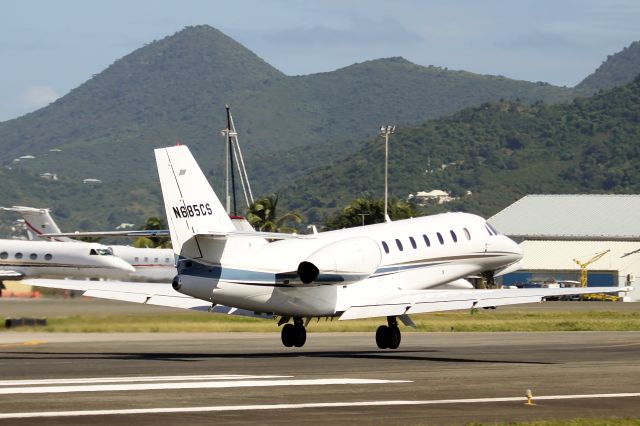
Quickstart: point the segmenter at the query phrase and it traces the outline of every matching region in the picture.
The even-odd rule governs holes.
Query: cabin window
[[[452,238],[454,242],[457,242],[457,237],[454,231],[452,230],[450,230],[450,233]]]
[[[399,250],[402,251],[403,251],[403,246],[400,240],[398,239],[396,239],[396,243]]]
[[[440,243],[440,244],[444,244],[444,240],[442,236],[438,231],[437,234],[436,233],[438,239]]]
[[[14,257],[17,259],[21,259],[23,256],[23,254],[19,252],[17,253],[16,253]]]
[[[48,261],[52,259],[52,255],[48,253],[46,255],[45,253],[44,259]]]
[[[8,254],[7,252],[3,252],[1,253],[0,254],[0,259],[6,259],[8,258]]]
[[[148,257],[145,257],[144,260],[145,263],[148,263]]]
[[[170,258],[166,257],[168,258],[165,258],[165,263],[170,263]]]
[[[135,262],[139,262],[139,257],[136,256],[134,259]]]
[[[423,238],[427,247],[430,247],[430,241],[426,234],[423,234]]]
[[[386,242],[382,241],[382,245],[385,252],[386,253],[388,254],[389,252],[389,248]]]
[[[32,260],[36,260],[38,256],[37,255],[36,253],[32,253],[31,255],[30,253],[30,259]]]
[[[413,248],[416,249],[417,249],[417,245],[415,239],[413,237],[409,237],[410,242]]]
[[[154,263],[157,263],[155,264],[159,263],[159,259],[157,257],[155,258],[154,259]]]
[[[464,233],[468,241],[469,239],[470,241],[471,237],[469,231],[468,232],[467,228],[463,228]]]

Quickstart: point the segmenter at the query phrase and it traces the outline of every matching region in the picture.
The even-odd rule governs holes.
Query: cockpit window
[[[112,250],[110,249],[104,248],[99,248],[97,249],[91,249],[89,254],[92,255],[103,255],[101,256],[108,255],[113,255]]]
[[[491,224],[487,223],[488,228],[492,231],[494,235],[499,235],[499,233]]]

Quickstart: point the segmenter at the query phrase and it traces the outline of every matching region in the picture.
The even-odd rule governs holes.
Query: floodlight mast
[[[389,125],[385,126],[380,126],[380,134],[385,140],[385,176],[384,199],[384,217],[386,222],[391,222],[390,218],[388,215],[388,148],[389,136],[395,133],[395,125]]]

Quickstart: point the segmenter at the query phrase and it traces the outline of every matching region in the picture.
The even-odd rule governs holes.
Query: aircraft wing
[[[135,238],[140,237],[170,237],[169,230],[131,230],[129,231],[107,231],[85,232],[57,233],[51,233],[41,234],[40,237],[47,238],[70,237],[74,238],[81,237],[131,237]],[[199,238],[214,239],[226,239],[230,237],[242,237],[263,238],[271,240],[294,239],[303,239],[314,238],[313,235],[290,234],[270,232],[244,231],[228,231],[230,232],[218,233],[197,234],[195,237]]]
[[[130,230],[128,231],[106,231],[84,232],[56,233],[51,233],[41,234],[40,237],[48,238],[65,237],[135,237],[133,238],[142,237],[169,237],[170,235],[168,230]]]
[[[213,305],[205,301],[188,296],[175,291],[169,283],[155,283],[111,281],[70,280],[60,279],[26,279],[22,283],[35,286],[70,290],[83,291],[84,296],[124,301],[149,305],[161,306],[209,312],[223,313],[233,315],[266,318],[274,318],[269,314],[258,314],[250,311],[219,305]]]
[[[195,238],[212,239],[225,239],[231,237],[244,237],[263,238],[269,240],[298,239],[312,239],[317,237],[312,234],[293,234],[272,232],[252,231],[229,231],[231,232],[217,233],[196,234]]]
[[[24,274],[20,272],[11,270],[0,270],[0,280],[5,279],[7,279],[12,280],[10,279],[17,280],[24,278]]]
[[[380,297],[360,300],[346,309],[339,319],[343,320],[389,316],[396,316],[432,312],[478,308],[494,307],[498,306],[541,302],[544,297],[596,293],[614,293],[631,291],[632,287],[583,287],[578,288],[546,288],[524,289],[466,290],[434,290],[400,291],[387,297]]]

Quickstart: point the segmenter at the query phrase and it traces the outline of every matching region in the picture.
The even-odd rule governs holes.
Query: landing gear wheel
[[[381,349],[385,349],[389,348],[390,334],[390,329],[387,325],[382,325],[377,328],[376,334],[376,342],[377,346]]]
[[[390,328],[389,326],[388,341],[388,348],[391,349],[396,349],[399,347],[401,340],[401,333],[398,327],[396,326],[391,326]]]
[[[296,324],[293,329],[293,345],[296,347],[303,347],[306,341],[306,330],[304,326]]]
[[[287,347],[291,347],[295,345],[296,330],[294,324],[285,324],[281,331],[281,338],[283,345]]]

